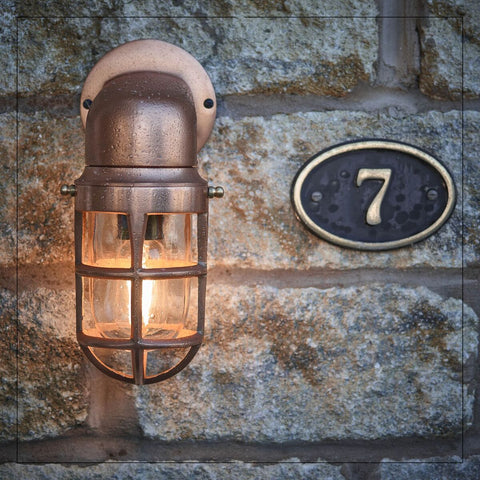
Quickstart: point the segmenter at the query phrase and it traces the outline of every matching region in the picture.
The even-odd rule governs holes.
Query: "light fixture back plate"
[[[194,101],[197,119],[197,153],[202,148],[209,136],[213,127],[216,113],[216,99],[213,86],[208,75],[199,62],[186,51],[174,45],[156,39],[147,39],[128,42],[110,51],[98,61],[89,74],[86,80],[81,94],[80,107],[82,122],[85,128],[88,111],[83,105],[84,101],[88,99],[93,101],[104,85],[108,81],[116,76],[132,72],[145,71],[161,72],[177,76],[186,82],[192,93]],[[208,99],[213,100],[213,107],[209,108],[205,107],[204,102]]]

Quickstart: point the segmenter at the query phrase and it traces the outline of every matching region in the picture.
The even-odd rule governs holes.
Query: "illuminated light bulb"
[[[145,337],[160,336],[168,339],[191,335],[193,331],[185,329],[185,325],[188,313],[191,280],[187,278],[179,279],[151,280],[142,280],[142,323]],[[143,247],[142,268],[170,268],[195,265],[191,260],[191,215],[168,216],[164,215],[151,215],[148,220],[145,238]]]
[[[155,280],[143,280],[142,285],[142,322],[144,334],[149,336],[161,333],[162,329],[160,326],[161,320],[157,317],[161,316],[162,312],[156,309],[158,303],[164,306],[167,300],[165,293],[165,288],[157,288],[155,292],[156,297],[154,300],[154,294]],[[165,248],[160,241],[152,240],[144,240],[142,260],[142,268],[163,268],[167,267],[166,262],[163,258],[165,255]]]
[[[142,281],[142,326],[143,334],[146,338],[159,337],[168,339],[191,335],[195,332],[186,328],[190,300],[191,278],[158,279],[146,279]],[[149,215],[148,218],[142,254],[142,269],[153,269],[193,266],[191,247],[191,215],[180,215]],[[103,338],[131,338],[131,296],[132,282],[128,280],[116,280],[90,279],[90,291],[94,292],[90,307],[97,329]],[[95,217],[87,218],[87,226],[93,222],[89,241],[94,241],[96,253],[89,261],[97,267],[112,267],[131,268],[131,243],[126,216],[107,213],[97,213]]]

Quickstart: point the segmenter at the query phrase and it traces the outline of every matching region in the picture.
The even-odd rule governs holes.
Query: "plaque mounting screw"
[[[428,200],[436,200],[438,197],[438,193],[437,191],[433,189],[429,189],[427,192],[427,196]]]
[[[208,188],[208,198],[222,198],[224,195],[224,191],[223,187],[219,186],[216,187],[210,186]]]
[[[61,195],[67,196],[68,195],[72,196],[72,197],[76,195],[76,189],[75,185],[70,185],[64,184],[63,186],[62,184],[60,191]]]
[[[319,202],[323,197],[322,193],[318,191],[316,191],[311,194],[311,200],[314,202]]]

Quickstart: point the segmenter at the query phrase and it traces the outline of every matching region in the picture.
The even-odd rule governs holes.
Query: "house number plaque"
[[[455,202],[455,190],[451,176],[443,165],[429,154],[415,147],[403,143],[383,140],[367,140],[338,145],[323,151],[313,157],[302,166],[292,183],[292,202],[297,216],[311,232],[328,241],[341,246],[364,250],[384,250],[402,247],[422,240],[440,228],[452,212]]]

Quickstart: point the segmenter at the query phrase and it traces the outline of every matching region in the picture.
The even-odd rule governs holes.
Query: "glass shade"
[[[186,337],[195,334],[197,319],[196,315],[197,299],[197,278],[179,278],[175,279],[155,280],[142,280],[142,333],[144,338],[162,339],[169,339]]]
[[[188,315],[191,286],[191,278],[182,278],[178,279],[156,280],[142,280],[142,309],[143,335],[148,338],[153,336],[157,338],[177,338],[194,334],[195,330],[185,329],[185,323]],[[162,215],[154,214],[147,217],[142,256],[142,268],[148,269],[161,268],[187,267],[196,264],[192,260],[192,214],[174,214]]]
[[[101,362],[114,371],[119,372],[133,379],[132,358],[132,350],[122,350],[103,348],[96,347],[92,348],[92,352]]]
[[[142,267],[147,269],[156,268],[166,268],[192,266],[197,262],[193,260],[192,243],[192,214],[153,214],[147,216],[147,220],[144,239],[142,261]]]
[[[109,279],[87,277],[83,277],[83,308],[84,330],[86,334],[93,336],[100,336],[108,338],[130,338],[131,332],[131,280]]]
[[[171,349],[153,350],[148,350],[146,357],[146,377],[155,375],[159,372],[167,371],[179,363],[187,355],[189,348],[169,348]]]
[[[188,277],[184,278],[151,279],[145,278],[141,280],[142,301],[141,302],[142,334],[143,338],[168,339],[187,337],[196,333],[196,310],[189,308],[193,282],[195,294],[197,280]],[[92,336],[129,339],[132,334],[132,280],[117,278],[97,278],[86,276],[83,279],[83,306],[84,332]],[[141,268],[146,271],[150,269],[168,269],[193,266],[197,263],[192,250],[192,214],[152,214],[146,216],[141,261]],[[83,212],[82,262],[86,265],[111,268],[132,268],[132,253],[128,217],[124,214],[97,212]]]
[[[83,226],[82,263],[86,265],[111,268],[129,268],[132,266],[131,255],[131,247],[127,215],[115,213],[95,212],[83,212]]]

